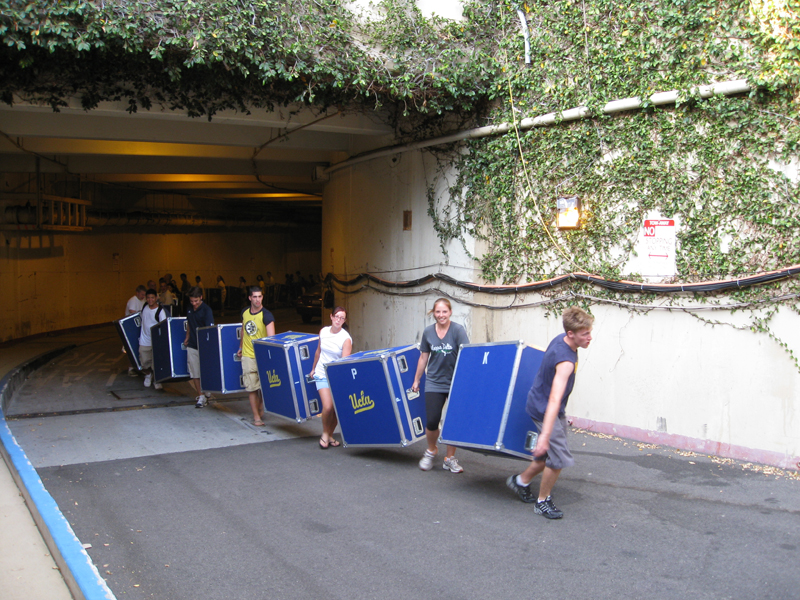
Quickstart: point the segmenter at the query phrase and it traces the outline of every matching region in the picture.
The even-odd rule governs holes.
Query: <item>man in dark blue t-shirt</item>
[[[214,325],[213,313],[210,307],[203,302],[203,290],[198,287],[192,287],[188,293],[189,305],[187,312],[187,330],[184,344],[187,349],[187,360],[190,377],[190,383],[197,393],[195,408],[202,408],[206,406],[209,398],[202,393],[200,378],[200,364],[197,337],[197,328]]]
[[[578,360],[577,349],[588,347],[592,339],[591,333],[594,317],[577,307],[570,307],[564,311],[562,318],[565,334],[559,334],[550,342],[527,398],[526,411],[533,421],[539,433],[536,444],[532,451],[533,459],[529,467],[519,475],[513,475],[507,479],[507,486],[515,492],[523,502],[535,503],[534,511],[550,519],[561,519],[564,515],[554,504],[551,497],[551,491],[559,476],[562,468],[572,466],[574,462],[567,443],[567,424],[565,408],[574,385],[576,364]],[[532,479],[542,473],[538,499],[530,488]]]

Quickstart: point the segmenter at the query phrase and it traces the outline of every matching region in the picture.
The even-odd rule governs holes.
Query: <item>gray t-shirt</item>
[[[435,324],[429,326],[424,330],[420,346],[420,351],[430,353],[426,374],[425,391],[430,392],[449,393],[460,344],[470,343],[464,327],[451,321],[447,332],[442,340],[438,336],[435,329]]]

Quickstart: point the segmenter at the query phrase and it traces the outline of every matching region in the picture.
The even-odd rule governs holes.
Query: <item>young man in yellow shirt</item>
[[[242,360],[242,368],[245,387],[249,394],[249,399],[254,419],[254,426],[263,426],[264,403],[260,396],[260,381],[254,352],[253,341],[260,338],[274,336],[275,332],[274,317],[270,311],[263,307],[263,292],[259,286],[251,286],[248,292],[249,306],[242,310],[242,332],[238,354]]]

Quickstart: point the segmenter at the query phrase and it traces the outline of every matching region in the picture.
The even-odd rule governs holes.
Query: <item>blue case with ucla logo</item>
[[[415,393],[411,389],[420,355],[419,346],[413,345],[357,353],[326,365],[326,370],[345,446],[370,446],[377,447],[396,446],[405,447],[425,437],[425,422],[424,377],[420,384],[420,391]]]
[[[321,412],[321,405],[315,384],[307,381],[306,376],[311,370],[319,342],[319,335],[289,331],[269,337],[254,340],[253,344],[264,404],[266,412],[301,422]]]
[[[531,455],[530,449],[526,449],[526,443],[536,431],[535,425],[525,410],[528,393],[541,364],[544,352],[521,341],[466,344],[461,346],[454,371],[448,400],[445,408],[440,438],[442,443],[483,453],[530,459]]]
[[[230,323],[197,328],[197,339],[200,367],[201,389],[205,392],[213,392],[223,394],[234,393],[246,391],[243,381],[241,359],[237,354],[240,346],[242,323]]]

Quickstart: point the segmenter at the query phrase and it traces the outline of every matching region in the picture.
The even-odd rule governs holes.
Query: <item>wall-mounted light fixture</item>
[[[561,197],[557,198],[557,219],[556,224],[558,229],[575,229],[579,227],[580,211],[580,200],[576,195],[569,197]]]

